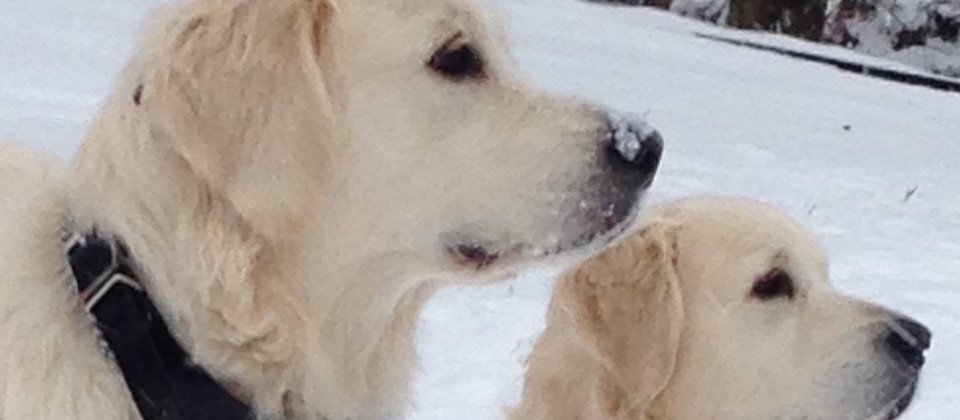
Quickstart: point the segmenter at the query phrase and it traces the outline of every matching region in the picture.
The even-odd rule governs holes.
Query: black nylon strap
[[[76,283],[78,293],[94,318],[101,337],[122,372],[126,383],[144,420],[246,420],[251,418],[250,408],[235,398],[204,371],[190,362],[188,357],[169,331],[157,309],[136,282],[135,266],[123,245],[100,236],[95,231],[74,239],[67,250],[67,258]]]

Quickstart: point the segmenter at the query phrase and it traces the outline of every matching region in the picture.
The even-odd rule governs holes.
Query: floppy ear
[[[206,185],[227,198],[238,213],[261,234],[276,236],[299,230],[300,217],[318,194],[314,190],[322,176],[324,154],[320,143],[331,136],[331,103],[321,61],[328,26],[334,12],[331,0],[255,0],[235,1],[212,0],[203,2],[192,2],[176,12],[152,39],[153,52],[145,65],[142,88],[135,94],[142,114],[150,120],[150,140],[170,147]]]
[[[572,274],[571,299],[576,302],[577,317],[576,328],[589,347],[594,348],[604,367],[597,390],[602,409],[612,418],[640,418],[661,391],[665,389],[674,369],[683,317],[681,291],[679,287],[677,269],[676,226],[662,221],[654,221],[621,243],[605,251]]]

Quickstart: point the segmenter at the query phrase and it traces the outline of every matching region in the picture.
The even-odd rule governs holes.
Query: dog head
[[[597,249],[629,225],[658,165],[662,146],[659,136],[646,125],[574,100],[553,97],[530,87],[516,71],[502,27],[490,13],[464,0],[404,0],[386,5],[381,2],[352,1],[339,4],[318,40],[320,61],[329,60],[328,70],[321,70],[337,104],[337,122],[348,131],[340,143],[328,147],[329,188],[323,192],[326,200],[334,200],[320,223],[324,237],[355,238],[356,242],[339,247],[352,250],[378,248],[377,253],[405,252],[432,265],[467,268],[459,273],[465,277],[515,268],[517,264],[585,248]]]
[[[396,2],[309,0],[206,0],[177,11],[144,48],[142,77],[124,87],[150,115],[154,141],[162,138],[199,178],[225,197],[256,231],[273,238],[290,237],[314,220],[322,237],[338,239],[325,246],[374,252],[410,252],[439,264],[494,270],[576,250],[596,249],[630,226],[659,165],[662,148],[660,136],[646,124],[575,100],[554,97],[530,87],[515,70],[504,31],[488,12],[466,0],[405,0]]]
[[[632,225],[645,192],[654,178],[662,152],[661,137],[647,125],[574,100],[552,97],[528,86],[514,69],[504,31],[486,11],[465,0],[195,0],[163,12],[124,72],[79,153],[76,214],[87,215],[124,240],[149,273],[151,291],[175,333],[196,358],[218,376],[236,382],[274,411],[281,393],[304,372],[289,373],[298,355],[311,354],[334,368],[349,369],[342,361],[360,359],[395,316],[402,295],[427,278],[493,279],[528,265],[588,255]],[[301,344],[301,329],[324,335],[317,343]],[[350,314],[371,321],[363,326],[337,324]],[[335,402],[351,392],[342,387],[321,393]],[[312,368],[310,376],[339,379],[336,374],[325,375]],[[362,390],[377,388],[357,374]],[[332,344],[330,335],[353,341]]]
[[[600,256],[565,279],[580,288],[566,301],[576,303],[580,334],[605,363],[610,379],[600,383],[619,392],[605,392],[608,412],[623,415],[630,409],[656,419],[806,420],[811,419],[885,420],[897,417],[911,401],[931,335],[925,327],[901,314],[839,294],[829,284],[826,259],[812,237],[784,214],[754,201],[727,199],[689,199],[654,209],[638,233]]]

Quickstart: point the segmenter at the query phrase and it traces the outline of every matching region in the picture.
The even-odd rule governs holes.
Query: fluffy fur
[[[523,400],[512,412],[513,419],[772,420],[884,420],[895,417],[909,403],[921,367],[900,357],[888,342],[895,333],[922,352],[926,338],[911,336],[900,314],[838,294],[828,283],[827,261],[811,236],[781,212],[748,199],[698,198],[678,201],[652,209],[638,232],[563,277],[551,303],[547,329],[536,345],[529,361]],[[789,275],[794,287],[762,300],[753,287],[772,271]]]
[[[502,29],[489,13],[464,0],[350,0],[196,0],[162,12],[137,49],[89,132],[72,166],[8,145],[0,146],[0,219],[2,272],[0,276],[0,419],[129,419],[138,417],[118,371],[101,353],[88,320],[79,308],[65,269],[59,231],[64,225],[82,231],[94,226],[123,240],[142,269],[141,278],[180,343],[200,364],[254,407],[262,418],[315,419],[377,419],[398,417],[406,407],[408,378],[415,365],[408,337],[420,307],[433,290],[451,280],[490,281],[528,265],[580,258],[604,245],[633,222],[643,189],[652,172],[631,178],[597,157],[611,125],[608,113],[575,101],[551,97],[531,88],[515,73]],[[472,48],[482,61],[482,71],[470,78],[447,77],[426,65],[436,53],[464,46]]]
[[[6,239],[0,243],[0,259],[5,266],[0,288],[0,351],[3,356],[0,371],[0,419],[48,419],[81,418],[126,419],[133,418],[135,411],[125,385],[113,365],[106,360],[89,328],[87,319],[78,305],[71,284],[64,274],[66,268],[59,234],[65,203],[65,167],[61,162],[21,147],[0,143],[0,188],[5,198],[0,215],[0,233]]]

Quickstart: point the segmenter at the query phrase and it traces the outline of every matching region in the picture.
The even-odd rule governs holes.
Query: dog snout
[[[916,368],[920,368],[925,361],[923,353],[930,347],[932,337],[932,333],[928,328],[916,321],[905,317],[894,317],[887,326],[886,336],[884,342],[886,349],[909,365]]]
[[[652,183],[660,163],[663,151],[663,139],[658,132],[639,120],[617,116],[610,116],[607,131],[601,146],[606,163],[614,173],[627,179],[638,188],[648,188]]]

